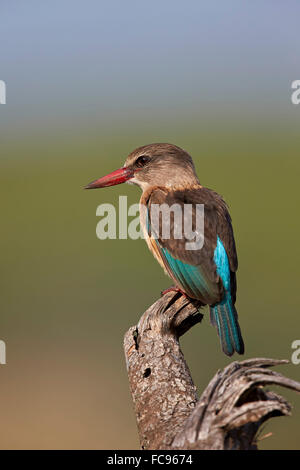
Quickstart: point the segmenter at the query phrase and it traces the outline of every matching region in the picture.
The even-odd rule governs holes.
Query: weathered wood
[[[199,399],[190,372],[180,348],[179,337],[202,319],[202,315],[198,310],[200,305],[175,292],[169,292],[153,304],[142,316],[137,326],[130,328],[124,337],[124,348],[130,386],[142,449],[257,449],[256,436],[260,425],[271,417],[290,414],[290,405],[284,398],[272,392],[264,390],[263,386],[273,384],[280,385],[300,392],[300,383],[287,378],[277,372],[269,370],[269,367],[286,363],[289,361],[258,358],[232,363],[223,370],[217,372]]]

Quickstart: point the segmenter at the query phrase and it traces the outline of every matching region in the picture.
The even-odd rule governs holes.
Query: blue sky
[[[88,118],[105,126],[106,116],[118,116],[117,125],[134,115],[137,109],[139,118],[151,115],[155,120],[162,114],[173,119],[175,113],[201,118],[210,113],[230,116],[231,112],[265,112],[273,116],[278,112],[290,113],[290,83],[300,77],[299,64],[299,46],[300,36],[299,19],[300,7],[297,1],[256,0],[200,1],[155,0],[151,2],[128,0],[97,1],[93,0],[54,0],[45,3],[38,0],[16,1],[2,1],[0,8],[0,78],[7,82],[8,104],[5,117],[0,116],[0,126],[6,130],[13,126],[55,127],[68,119],[80,126]]]

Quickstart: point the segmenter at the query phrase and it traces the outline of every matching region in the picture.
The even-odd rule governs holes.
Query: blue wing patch
[[[213,324],[217,327],[223,350],[226,354],[231,356],[235,350],[240,354],[243,354],[244,350],[244,346],[238,322],[236,309],[232,302],[230,287],[230,270],[228,257],[223,244],[219,237],[217,239],[217,245],[214,252],[214,260],[217,267],[217,274],[221,277],[225,292],[221,301],[213,306],[210,306],[211,320]]]
[[[223,244],[221,240],[218,235],[217,240],[217,245],[214,252],[214,261],[217,267],[217,274],[221,277],[223,284],[224,288],[226,291],[230,291],[230,270],[228,258],[226,251]]]
[[[169,268],[174,277],[183,288],[184,291],[192,297],[198,299],[204,299],[211,296],[210,291],[210,287],[203,274],[200,266],[195,266],[185,263],[178,259],[176,259],[169,253],[167,249],[160,246],[157,240],[155,240],[166,262],[167,267]]]

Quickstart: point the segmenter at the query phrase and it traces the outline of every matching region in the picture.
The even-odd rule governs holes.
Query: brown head
[[[194,165],[191,156],[184,150],[174,145],[165,143],[157,143],[140,147],[129,154],[123,167],[89,184],[85,189],[90,189],[106,187],[125,182],[138,185],[144,190],[154,186],[173,187],[186,187],[200,183],[196,175]]]

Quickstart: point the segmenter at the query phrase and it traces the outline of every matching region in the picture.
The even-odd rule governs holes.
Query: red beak
[[[116,185],[123,183],[127,181],[134,176],[133,170],[127,167],[123,167],[123,168],[118,169],[109,174],[94,181],[87,185],[84,189],[93,189],[106,187]]]

